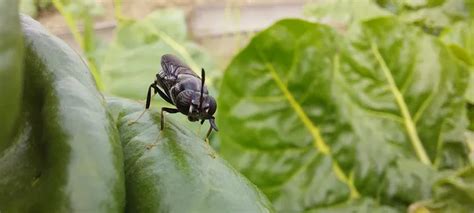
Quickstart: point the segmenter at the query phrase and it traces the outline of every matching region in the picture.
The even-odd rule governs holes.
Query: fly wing
[[[199,78],[190,68],[189,66],[184,63],[175,56],[170,54],[166,54],[161,57],[161,62],[162,70],[157,74],[157,78],[159,86],[163,89],[168,96],[172,98],[170,92],[171,88],[179,83],[180,75],[190,75]]]
[[[191,68],[175,56],[170,54],[166,54],[161,57],[161,64],[163,71],[167,73],[168,75],[172,75],[177,77],[178,74],[187,74],[195,76],[199,78],[191,69]]]

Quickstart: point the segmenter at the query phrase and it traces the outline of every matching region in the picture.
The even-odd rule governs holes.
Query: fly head
[[[187,113],[188,119],[188,120],[193,121],[211,119],[215,118],[213,116],[217,108],[217,105],[215,100],[212,96],[206,95],[205,95],[201,97],[200,94],[198,95],[194,95],[191,101],[188,114]]]

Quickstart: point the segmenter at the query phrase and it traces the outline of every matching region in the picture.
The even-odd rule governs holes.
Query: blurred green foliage
[[[452,26],[452,24],[474,18],[474,1],[470,0],[374,0],[378,5],[396,14],[404,21],[415,24],[422,27],[427,32],[438,35],[444,28]]]
[[[374,17],[378,17],[391,16],[392,14],[388,11],[385,10],[374,4],[372,0],[324,0],[306,5],[304,9],[304,13],[307,17],[314,18],[318,21],[328,23],[333,26],[337,29],[344,31],[350,30],[351,26],[358,23],[360,21],[369,19]]]
[[[112,42],[106,42],[99,39],[94,31],[95,20],[103,13],[103,8],[93,0],[68,1],[64,0],[53,0],[54,5],[64,17],[76,41],[82,48],[100,89],[109,94],[135,99],[142,99],[147,88],[160,68],[159,58],[165,53],[172,53],[178,55],[195,70],[200,70],[201,67],[205,68],[209,77],[208,85],[213,85],[213,81],[220,75],[213,62],[205,51],[195,43],[189,39],[184,12],[177,9],[158,10],[148,15],[144,19],[137,20],[124,16],[121,12],[121,1],[114,1],[115,11],[115,18],[117,23]],[[79,26],[83,26],[83,30],[79,30]]]
[[[305,8],[305,14],[309,17],[313,17],[319,20],[326,21],[339,27],[346,28],[352,23],[373,17],[387,16],[391,14],[398,16],[402,21],[415,24],[423,28],[426,32],[437,35],[443,30],[455,23],[465,21],[474,18],[474,1],[468,0],[323,0],[308,4]]]
[[[2,18],[0,20],[0,34],[0,119],[1,123],[0,134],[0,152],[1,152],[12,143],[9,139],[15,133],[18,123],[17,121],[20,116],[20,108],[22,101],[21,97],[23,90],[22,86],[23,76],[23,68],[22,64],[23,58],[23,45],[21,29],[19,24],[18,5],[16,5],[14,0],[0,0],[0,14],[2,14]]]
[[[87,61],[90,70],[93,75],[99,90],[104,90],[102,79],[98,65],[100,59],[98,55],[100,51],[98,47],[100,41],[97,39],[94,26],[95,18],[101,14],[103,9],[95,0],[51,0],[55,7],[61,14],[64,18],[75,40],[82,49]],[[83,28],[82,31],[78,28],[81,26]]]
[[[218,73],[212,60],[197,44],[190,40],[187,31],[184,12],[176,9],[167,9],[153,12],[141,20],[122,20],[117,28],[115,37],[105,51],[101,69],[104,81],[107,86],[106,93],[136,99],[143,99],[149,86],[155,79],[157,74],[161,68],[160,61],[161,56],[167,53],[171,53],[180,56],[194,70],[200,70],[202,66],[209,75],[207,85],[213,85],[214,76]]]
[[[474,19],[464,22],[459,22],[447,28],[442,32],[440,36],[443,41],[451,46],[452,51],[458,56],[458,58],[471,66],[471,70],[470,81],[468,90],[466,94],[466,99],[472,104],[474,104]]]
[[[20,12],[34,17],[38,15],[38,13],[51,7],[52,3],[52,0],[20,0],[20,6],[19,4],[20,10]]]

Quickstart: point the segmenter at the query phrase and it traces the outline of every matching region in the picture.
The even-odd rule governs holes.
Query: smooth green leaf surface
[[[127,200],[127,212],[134,212],[260,212],[271,212],[272,208],[266,197],[249,181],[231,167],[208,146],[203,139],[204,135],[199,136],[182,127],[181,123],[175,121],[174,117],[183,115],[165,113],[165,129],[160,132],[160,119],[159,112],[154,111],[146,112],[142,118],[133,124],[143,109],[142,105],[128,100],[113,98],[109,98],[108,103],[118,127],[124,151]]]
[[[98,91],[87,66],[77,53],[62,41],[48,33],[39,23],[25,16],[21,18],[25,47],[25,72],[23,102],[21,109],[21,122],[10,147],[0,153],[0,212],[118,212],[123,211],[125,200],[122,154],[117,131],[107,110],[102,96]]]
[[[18,2],[14,0],[1,0],[0,3],[0,72],[0,120],[1,124],[0,131],[0,153],[11,143],[9,139],[14,133],[15,126],[19,117],[21,101],[23,75],[22,64],[23,50],[19,17],[18,12]]]
[[[402,212],[412,203],[432,197],[432,185],[445,174],[441,170],[462,168],[469,163],[463,135],[467,125],[463,95],[467,86],[468,68],[459,62],[444,44],[435,38],[427,35],[417,28],[405,25],[394,18],[380,18],[364,22],[356,32],[344,37],[336,33],[329,27],[297,20],[282,20],[256,36],[245,49],[236,56],[225,73],[219,97],[218,123],[220,127],[221,154],[261,189],[280,212],[295,212],[320,209],[326,206],[347,205],[369,199],[376,206],[388,206]]]

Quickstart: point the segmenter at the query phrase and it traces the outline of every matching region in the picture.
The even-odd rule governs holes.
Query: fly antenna
[[[202,67],[201,74],[201,78],[202,82],[201,86],[200,97],[199,108],[197,109],[202,110],[201,106],[202,107],[204,87],[205,81],[205,72],[203,68]]]

